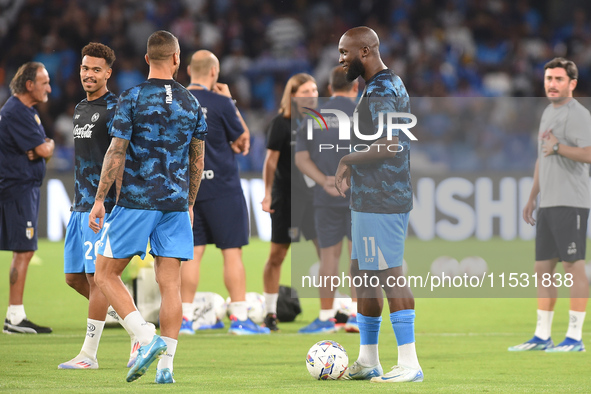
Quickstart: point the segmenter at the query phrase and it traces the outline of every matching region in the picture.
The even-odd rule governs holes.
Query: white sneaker
[[[64,363],[58,365],[58,369],[98,369],[99,367],[97,359],[89,358],[85,353],[81,353],[71,360]]]
[[[129,360],[127,364],[127,368],[129,368],[134,364],[138,354],[138,351],[141,345],[141,344],[134,336],[132,337],[131,338],[131,345],[130,356]],[[154,336],[156,333],[156,328],[153,324],[148,322],[147,324],[153,329]]]
[[[340,378],[340,380],[368,380],[374,377],[378,377],[383,375],[383,369],[379,363],[376,365],[367,367],[362,365],[356,360],[346,371]]]
[[[382,376],[372,378],[370,382],[384,383],[407,382],[422,382],[424,377],[422,370],[418,369],[419,370],[395,365],[391,371],[386,374]]]

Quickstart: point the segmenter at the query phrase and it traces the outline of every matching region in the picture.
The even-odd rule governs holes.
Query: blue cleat
[[[376,365],[367,367],[362,365],[357,361],[355,361],[352,366],[348,368],[345,372],[338,380],[369,380],[375,377],[383,376],[383,369],[379,363]]]
[[[190,335],[194,335],[196,333],[195,332],[192,326],[193,322],[185,317],[183,315],[181,327],[179,333],[180,334]]]
[[[241,321],[237,320],[236,318],[232,316],[232,322],[229,329],[229,333],[237,335],[251,335],[266,334],[270,334],[269,328],[265,327],[261,327],[257,325],[248,317],[247,320]]]
[[[223,322],[219,319],[217,319],[215,324],[211,325],[201,325],[198,329],[198,330],[217,329],[223,329],[225,326]]]
[[[553,341],[549,337],[547,340],[543,340],[536,336],[528,341],[518,345],[514,346],[508,348],[509,351],[543,351],[550,348],[554,347]]]
[[[571,338],[566,337],[564,341],[554,347],[549,348],[544,351],[548,352],[586,352],[585,348],[581,340],[577,341]]]
[[[348,319],[345,325],[345,330],[346,332],[355,333],[359,333],[359,328],[356,317],[356,314],[351,314]]]
[[[333,333],[337,331],[335,326],[335,322],[332,320],[322,321],[317,317],[313,322],[306,326],[300,329],[298,332],[304,334],[328,333]]]
[[[128,372],[126,380],[129,382],[135,381],[145,374],[150,365],[163,354],[167,351],[167,346],[160,336],[154,335],[152,341],[148,344],[139,348],[135,362]]]
[[[155,381],[155,383],[162,384],[176,383],[175,382],[173,378],[174,374],[171,372],[169,368],[165,368],[161,369],[157,369]]]

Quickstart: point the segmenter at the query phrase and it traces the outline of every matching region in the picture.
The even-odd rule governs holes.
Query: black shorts
[[[572,262],[585,259],[586,251],[586,245],[587,223],[590,209],[560,206],[558,207],[540,208],[537,213],[535,259],[539,261],[555,259],[566,262]]]
[[[17,200],[4,202],[0,202],[0,250],[19,251],[33,251],[37,250],[37,242],[38,236],[37,232],[38,218],[40,199],[40,189],[37,187],[32,187],[20,195]]]
[[[285,244],[293,242],[299,242],[300,236],[303,234],[306,240],[316,239],[316,233],[314,225],[314,208],[311,199],[305,198],[296,198],[292,199],[287,199],[277,199],[273,201],[271,207],[275,212],[271,214],[272,226],[272,232],[271,241],[280,244]]]
[[[241,192],[241,194],[230,195],[208,200],[196,202],[194,208],[194,217],[193,230],[194,246],[210,244],[215,244],[219,249],[239,248],[249,243],[249,229],[248,212],[244,196]]]
[[[315,228],[318,235],[318,244],[320,248],[325,248],[336,245],[343,240],[345,236],[351,241],[351,211],[348,206],[342,207],[323,207],[315,207]]]

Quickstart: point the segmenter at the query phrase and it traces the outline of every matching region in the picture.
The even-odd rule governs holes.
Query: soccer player
[[[301,173],[295,165],[295,143],[297,128],[292,128],[292,116],[296,124],[302,119],[301,111],[305,111],[302,106],[315,107],[318,94],[316,82],[312,76],[304,73],[299,73],[291,77],[286,84],[282,98],[278,115],[271,121],[268,133],[267,150],[263,168],[263,180],[265,188],[265,194],[262,204],[262,209],[271,214],[272,226],[271,249],[263,272],[264,291],[267,313],[263,323],[272,331],[277,331],[277,304],[281,267],[292,241],[297,243],[302,233],[307,240],[317,240],[314,226],[312,196]],[[297,105],[298,111],[292,114],[292,98],[301,98],[298,102],[293,104]],[[327,321],[335,315],[332,313],[320,316],[321,320]],[[292,224],[292,218],[300,220]]]
[[[348,30],[339,41],[339,61],[346,72],[347,79],[352,80],[360,76],[365,80],[366,86],[355,110],[358,120],[358,130],[367,137],[374,136],[374,141],[363,141],[364,149],[357,149],[341,159],[335,177],[335,186],[344,198],[344,181],[351,186],[352,236],[351,273],[353,277],[368,277],[367,285],[356,286],[358,301],[357,320],[360,332],[360,356],[344,375],[344,379],[369,379],[373,382],[423,382],[423,373],[418,361],[415,348],[414,327],[415,316],[413,295],[409,287],[392,287],[387,284],[403,275],[402,268],[404,245],[412,202],[409,156],[410,140],[408,136],[397,129],[392,130],[392,139],[388,138],[386,119],[388,113],[408,113],[410,109],[408,93],[401,79],[384,65],[379,52],[379,38],[372,29],[363,26]],[[390,313],[390,319],[398,345],[398,364],[389,372],[384,374],[379,360],[378,341],[383,304],[382,287],[386,292]],[[378,278],[379,285],[372,287],[372,278]],[[357,137],[350,142],[355,145],[359,142]]]
[[[336,148],[339,143],[339,129],[330,124],[327,130],[322,130],[313,122],[314,128],[313,138],[308,140],[306,127],[301,127],[297,136],[295,162],[300,171],[315,181],[313,202],[314,206],[314,217],[320,255],[320,266],[319,273],[320,277],[338,276],[339,261],[342,249],[342,241],[345,236],[349,240],[349,254],[351,250],[351,215],[347,200],[342,198],[336,190],[334,176],[339,162],[342,157],[349,153],[348,149]],[[351,117],[355,108],[354,100],[358,93],[358,80],[347,81],[345,72],[340,65],[331,70],[329,85],[332,97],[318,109],[334,109],[339,110]],[[324,321],[318,318],[307,326],[300,329],[300,333],[334,332],[336,330],[334,319]],[[320,295],[321,315],[328,315],[333,314],[334,292],[326,287],[319,287]],[[358,332],[356,317],[357,305],[354,301],[351,307],[352,312],[344,327],[347,332]],[[327,119],[332,119],[331,115],[326,114]],[[325,149],[332,145],[335,149]]]
[[[555,347],[551,338],[551,327],[557,295],[557,287],[537,285],[538,300],[537,324],[533,338],[525,343],[511,347],[508,351],[544,350],[548,352],[585,351],[582,339],[582,331],[589,292],[589,285],[585,271],[585,263],[587,224],[591,202],[589,171],[591,160],[591,114],[572,96],[578,81],[578,71],[574,62],[561,58],[556,58],[545,64],[544,85],[546,95],[550,102],[542,115],[538,137],[538,158],[536,162],[531,193],[523,211],[523,218],[529,225],[536,225],[535,270],[540,281],[554,275],[557,263],[561,260],[566,275],[571,275],[569,325],[565,340]],[[533,218],[538,193],[540,197],[537,220]]]
[[[77,105],[73,116],[75,149],[75,194],[71,217],[67,227],[64,252],[64,267],[67,284],[89,300],[86,336],[80,353],[70,361],[59,364],[58,369],[98,369],[97,354],[98,347],[103,330],[108,306],[108,301],[96,285],[94,279],[96,253],[95,248],[100,236],[94,233],[88,226],[88,216],[93,204],[103,160],[111,139],[109,133],[118,97],[107,89],[107,83],[112,74],[112,66],[115,60],[115,55],[112,49],[100,43],[90,43],[82,49],[82,62],[80,66],[80,78],[87,97]],[[109,191],[105,200],[106,218],[116,202],[116,188],[114,184]],[[130,356],[130,364],[133,360],[139,344],[132,335],[132,348]],[[111,311],[111,315],[124,325],[115,312]],[[129,329],[123,326],[130,334]]]
[[[198,284],[200,264],[207,244],[215,243],[222,253],[224,264],[224,282],[231,298],[229,306],[232,321],[229,332],[237,335],[268,334],[269,329],[256,325],[247,315],[246,294],[246,275],[242,259],[242,246],[248,244],[249,233],[248,212],[241,185],[235,153],[247,155],[250,143],[250,133],[232,100],[228,86],[217,82],[220,70],[218,58],[208,50],[199,50],[193,55],[187,70],[191,78],[191,82],[188,88],[199,101],[208,125],[207,144],[204,161],[204,174],[194,209],[193,235],[194,243],[194,259],[182,263],[181,271],[181,293],[183,304],[183,322],[180,333],[195,334],[192,327],[194,310],[193,301]],[[223,323],[219,321],[212,326],[202,328],[223,328]]]
[[[9,277],[9,304],[3,329],[4,333],[28,333],[39,334],[52,332],[51,328],[39,326],[28,319],[23,304],[24,289],[28,267],[37,247],[37,231],[40,189],[45,173],[46,162],[53,154],[55,145],[52,139],[47,138],[37,111],[33,106],[48,100],[48,95],[51,91],[49,75],[43,64],[36,62],[29,62],[22,65],[17,71],[10,83],[11,95],[0,111],[0,249],[13,251]]]
[[[149,66],[148,81],[121,93],[111,128],[112,141],[105,157],[94,205],[89,216],[89,226],[97,233],[105,224],[99,243],[96,265],[95,281],[117,313],[121,317],[141,344],[135,362],[128,372],[127,381],[131,382],[141,377],[155,359],[164,354],[157,367],[156,383],[173,383],[173,363],[182,316],[180,289],[180,262],[193,259],[192,236],[192,210],[200,183],[203,166],[204,138],[207,128],[200,106],[194,96],[175,80],[180,64],[180,50],[177,38],[167,31],[158,31],[149,36],[145,58]],[[159,318],[162,336],[156,335],[153,325],[146,322],[134,305],[133,299],[121,280],[121,274],[133,255],[145,256],[148,239],[155,259],[155,272],[162,299]],[[117,203],[105,222],[105,197],[122,167],[125,168]]]

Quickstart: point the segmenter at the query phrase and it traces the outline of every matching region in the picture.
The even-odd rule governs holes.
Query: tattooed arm
[[[96,234],[102,228],[105,212],[104,201],[110,188],[120,175],[125,164],[126,150],[129,144],[129,140],[114,137],[112,140],[104,159],[101,175],[95,199],[94,205],[89,216],[89,226]],[[99,223],[95,222],[98,217]]]
[[[191,224],[193,221],[193,208],[200,185],[204,166],[204,153],[205,145],[203,140],[193,138],[191,141],[189,151],[189,164],[190,176],[189,199],[189,211],[191,219]]]

